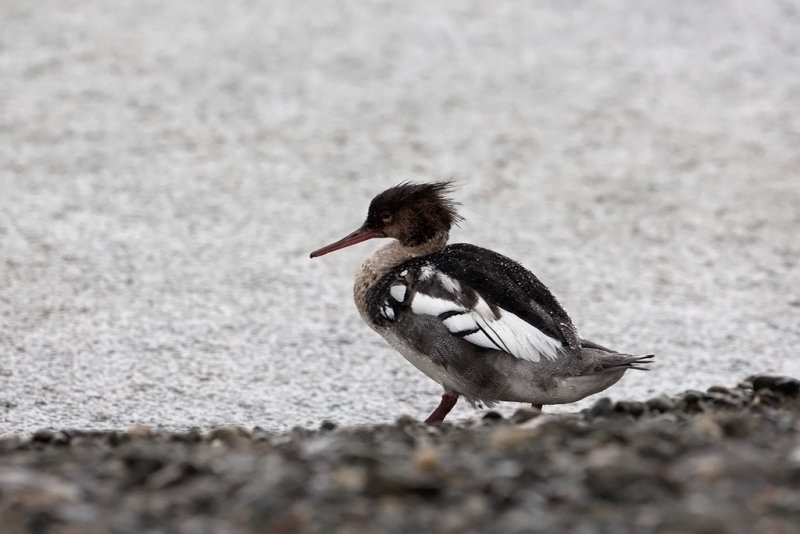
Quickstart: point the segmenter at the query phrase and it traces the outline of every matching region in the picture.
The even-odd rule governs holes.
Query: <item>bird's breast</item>
[[[354,298],[357,309],[364,320],[374,328],[375,318],[371,318],[369,312],[369,301],[371,289],[387,274],[397,266],[409,260],[429,254],[443,247],[447,239],[447,234],[445,233],[433,240],[421,246],[413,247],[407,247],[394,240],[379,249],[365,260],[356,274],[354,284]]]

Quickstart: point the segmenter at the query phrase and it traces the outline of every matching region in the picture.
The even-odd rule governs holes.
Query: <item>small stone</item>
[[[127,430],[122,436],[123,440],[128,441],[133,441],[141,439],[145,439],[150,437],[154,434],[152,427],[145,425],[135,425]]]
[[[746,414],[740,413],[722,422],[721,425],[727,437],[744,438],[752,434],[757,426],[758,421]]]
[[[415,494],[424,498],[432,498],[441,493],[442,489],[442,482],[433,473],[410,470],[406,466],[384,464],[369,481],[369,490],[376,495],[399,494]]]
[[[706,415],[702,415],[693,420],[692,427],[702,434],[715,441],[721,439],[725,434],[723,428],[713,417]]]
[[[434,471],[440,468],[441,464],[441,456],[436,449],[428,445],[423,445],[417,449],[413,457],[413,464],[416,469],[423,471]]]
[[[589,414],[593,416],[605,416],[609,415],[613,413],[614,405],[612,400],[608,397],[604,397],[599,399],[598,399],[590,409]]]
[[[515,424],[521,424],[526,422],[541,415],[543,413],[539,410],[529,407],[524,407],[515,411],[513,415],[510,418],[511,422]]]
[[[601,467],[623,465],[625,461],[626,452],[620,444],[606,444],[604,445],[599,445],[589,451],[586,460],[587,467]]]
[[[110,446],[115,447],[119,446],[122,443],[123,439],[119,432],[115,431],[112,431],[107,435],[106,440]]]
[[[261,442],[270,441],[270,439],[274,437],[274,433],[271,432],[259,426],[255,426],[251,432],[251,439],[255,442]]]
[[[730,390],[726,387],[721,385],[713,385],[707,389],[708,394],[709,393],[714,393],[731,394]]]
[[[494,431],[490,436],[488,442],[491,448],[503,450],[514,450],[534,440],[538,432],[537,430],[517,427],[504,426]]]
[[[739,407],[743,404],[739,399],[739,401],[731,395],[713,392],[709,392],[707,395],[707,399],[711,401],[714,405],[718,407],[735,408]]]
[[[773,384],[780,377],[769,375],[756,375],[749,378],[749,382],[750,381],[754,390],[757,391],[764,389],[771,389]]]
[[[588,489],[596,498],[614,502],[643,502],[647,500],[647,493],[639,490],[648,482],[643,473],[634,466],[623,463],[589,465],[586,469],[584,483]]]
[[[688,534],[724,534],[732,531],[724,518],[727,515],[717,511],[713,513],[692,512],[678,518],[678,523],[679,531]]]
[[[227,426],[218,427],[212,430],[209,435],[209,441],[219,441],[229,445],[241,442],[241,441],[249,439],[251,433],[246,429],[238,425],[225,425]]]
[[[323,420],[321,424],[320,425],[320,430],[323,431],[330,431],[334,430],[337,426],[335,422],[328,420]]]
[[[488,498],[482,494],[476,493],[467,496],[462,508],[460,510],[467,518],[478,519],[484,518],[488,515],[494,513]]]
[[[783,377],[775,382],[773,389],[785,395],[790,396],[797,396],[800,391],[800,380],[788,377]]]
[[[188,443],[196,443],[201,442],[203,438],[203,434],[200,429],[196,427],[192,427],[184,433],[174,434],[169,437],[173,441]]]
[[[645,410],[645,406],[643,403],[635,401],[623,401],[625,400],[617,402],[614,408],[615,412],[627,413],[635,417],[638,417],[643,414]]]
[[[164,467],[154,472],[147,480],[147,484],[149,488],[158,490],[176,486],[185,482],[185,481],[198,474],[198,469],[190,463],[186,462],[179,462],[165,465]]]
[[[503,419],[503,415],[498,412],[494,411],[489,411],[484,414],[482,418],[484,421],[493,422],[498,421]]]
[[[691,414],[703,412],[704,408],[701,402],[705,397],[706,394],[702,392],[693,390],[689,390],[683,394],[681,399],[678,404],[677,408]]]
[[[71,436],[66,430],[61,430],[54,433],[52,437],[52,444],[64,446],[69,445],[71,441]]]
[[[645,403],[648,409],[652,411],[663,412],[661,413],[668,412],[674,410],[676,404],[671,398],[665,395],[661,395],[661,396],[649,399]]]
[[[413,426],[419,423],[415,418],[407,414],[403,414],[396,418],[395,423],[399,428],[403,428]]]
[[[744,390],[749,390],[753,389],[752,380],[753,377],[749,377],[744,380],[739,382],[736,387],[737,389]]]
[[[687,390],[683,395],[683,399],[690,403],[694,403],[698,402],[704,398],[704,393],[699,391],[693,390]]]
[[[800,381],[790,377],[766,375],[758,375],[750,378],[754,390],[758,391],[766,389],[780,392],[780,393],[793,396],[800,392]]]
[[[122,458],[124,464],[127,470],[127,477],[126,484],[137,485],[145,483],[150,476],[157,472],[165,466],[165,459],[146,452],[143,447],[142,450],[128,450]]]
[[[720,479],[725,473],[725,464],[723,458],[719,455],[712,452],[690,458],[686,463],[686,467],[691,474],[692,478],[698,478],[706,483],[714,482]]]
[[[9,451],[14,449],[21,445],[23,440],[18,435],[11,433],[8,433],[0,435],[0,451]]]
[[[771,407],[777,407],[781,405],[782,401],[781,395],[775,391],[768,389],[757,390],[757,393],[754,398],[754,404],[759,405],[763,405]]]
[[[35,443],[50,443],[53,439],[54,435],[52,431],[45,429],[40,429],[35,432],[30,440]]]

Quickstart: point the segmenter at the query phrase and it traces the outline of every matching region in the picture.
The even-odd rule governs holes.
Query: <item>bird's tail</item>
[[[610,369],[616,369],[622,367],[629,369],[633,369],[646,371],[650,371],[649,364],[653,363],[655,356],[653,353],[648,355],[641,356],[619,355],[624,357],[619,360],[610,364],[607,368]]]
[[[647,366],[652,363],[655,355],[651,354],[640,356],[619,353],[591,341],[581,339],[581,345],[585,356],[593,357],[597,364],[597,372],[614,371],[633,369],[646,371],[651,369]]]

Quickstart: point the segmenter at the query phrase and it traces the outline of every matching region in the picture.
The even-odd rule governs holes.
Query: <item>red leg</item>
[[[425,421],[426,424],[433,425],[440,424],[455,405],[458,399],[458,395],[456,394],[444,393],[438,406]]]

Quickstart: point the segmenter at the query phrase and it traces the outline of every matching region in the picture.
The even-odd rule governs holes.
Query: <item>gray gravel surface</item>
[[[579,414],[536,416],[529,410],[518,411],[509,420],[494,412],[479,420],[432,428],[406,417],[393,424],[339,428],[327,421],[316,431],[297,429],[280,434],[234,426],[172,434],[140,426],[124,432],[40,431],[25,441],[17,437],[0,439],[0,518],[4,533],[152,533],[223,534],[269,533],[513,533],[563,532],[602,533],[791,534],[797,532],[800,513],[800,380],[759,375],[735,387],[719,387],[638,401],[612,402],[607,396]]]
[[[761,371],[800,376],[800,266],[800,31],[798,2],[448,2],[287,2],[93,1],[37,2],[6,0],[0,10],[0,431],[25,433],[40,428],[119,429],[138,423],[175,429],[235,423],[274,430],[316,426],[325,418],[343,424],[387,422],[404,413],[423,418],[438,401],[439,387],[421,375],[360,322],[351,300],[352,274],[373,246],[368,244],[311,262],[307,252],[355,229],[372,195],[401,180],[456,179],[466,220],[453,238],[488,246],[523,262],[554,290],[585,336],[629,352],[658,354],[658,366],[651,373],[631,373],[608,393],[616,398],[640,398],[727,382]],[[462,403],[453,419],[477,415]]]

